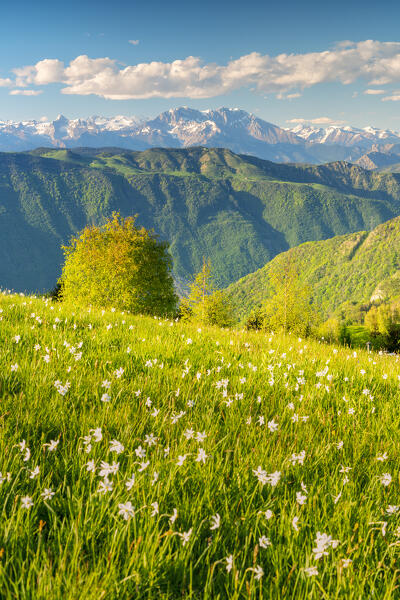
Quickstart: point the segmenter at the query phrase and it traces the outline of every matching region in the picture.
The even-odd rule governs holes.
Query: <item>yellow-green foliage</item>
[[[340,339],[342,331],[341,323],[336,317],[332,317],[328,319],[318,327],[318,336],[322,338],[330,343],[338,342]]]
[[[384,303],[377,307],[373,305],[365,317],[365,325],[371,334],[373,338],[379,338],[382,344],[389,350],[398,350],[400,345],[400,312],[398,306],[394,303]]]
[[[201,271],[195,276],[190,288],[190,292],[188,298],[183,299],[181,303],[181,313],[184,320],[193,321],[206,325],[217,325],[221,327],[227,327],[232,325],[235,321],[232,307],[226,295],[223,291],[215,289],[212,279],[211,268],[211,261],[203,259],[203,265]]]
[[[76,306],[84,306],[90,304],[97,306],[112,307],[137,313],[146,313],[158,315],[172,314],[176,307],[176,296],[174,292],[172,277],[170,273],[172,261],[168,252],[168,243],[159,241],[154,232],[135,226],[136,217],[121,218],[116,212],[103,227],[86,227],[79,236],[72,239],[70,246],[64,246],[65,262],[61,278],[62,294],[64,300],[73,302]]]
[[[380,225],[370,232],[363,231],[316,242],[308,242],[290,250],[296,258],[297,264],[301,266],[299,270],[300,280],[311,287],[313,302],[325,320],[335,311],[342,320],[363,322],[364,305],[388,298],[393,300],[400,295],[399,275],[400,271],[400,218],[398,217]],[[254,307],[261,304],[264,298],[271,295],[269,283],[269,274],[272,268],[279,268],[286,259],[286,253],[282,253],[277,256],[262,269],[248,275],[228,288],[227,292],[240,318],[245,319]]]
[[[312,312],[310,304],[310,292],[309,287],[299,281],[298,268],[293,253],[289,251],[284,262],[272,269],[270,273],[270,285],[274,294],[263,304],[263,316],[264,326],[271,330],[293,331],[303,335],[309,331],[312,317]]]

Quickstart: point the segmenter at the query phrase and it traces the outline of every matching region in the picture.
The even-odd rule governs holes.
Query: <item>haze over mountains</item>
[[[153,147],[185,148],[193,146],[224,147],[238,153],[251,155],[278,162],[306,162],[316,164],[339,160],[356,161],[370,151],[397,156],[400,152],[400,132],[381,130],[370,127],[360,129],[348,126],[314,127],[302,124],[289,129],[279,127],[242,110],[229,108],[201,111],[185,107],[166,111],[153,119],[142,121],[135,117],[118,116],[109,118],[96,116],[85,119],[69,119],[61,115],[55,121],[24,121],[20,122],[0,121],[0,151],[27,151],[41,146],[54,147],[102,147],[111,146],[133,150],[143,150]],[[393,159],[389,164],[400,163],[400,156],[398,160]],[[368,161],[364,161],[363,166],[368,166]]]

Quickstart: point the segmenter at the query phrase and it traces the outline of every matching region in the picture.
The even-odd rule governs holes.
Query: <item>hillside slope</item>
[[[182,286],[200,268],[203,256],[211,257],[218,285],[224,286],[261,267],[279,253],[306,241],[317,240],[373,227],[400,214],[400,175],[371,172],[344,162],[318,166],[276,164],[249,156],[236,155],[228,150],[197,147],[188,149],[153,149],[141,152],[125,152],[119,149],[37,150],[30,153],[0,153],[0,287],[24,291],[43,291],[52,287],[60,274],[62,259],[61,245],[88,223],[101,223],[116,209],[124,216],[138,214],[138,223],[155,229],[160,236],[170,242],[176,281]]]
[[[400,295],[400,218],[398,217],[376,227],[372,232],[362,231],[322,241],[306,243],[290,250],[299,267],[301,279],[311,286],[314,304],[326,315],[346,301],[366,302]],[[228,291],[240,318],[245,317],[253,307],[259,305],[269,295],[269,273],[272,267],[283,263],[288,253],[282,253],[259,270],[243,278],[229,287]]]

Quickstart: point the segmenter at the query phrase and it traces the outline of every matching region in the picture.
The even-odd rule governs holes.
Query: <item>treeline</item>
[[[400,300],[392,300],[381,298],[369,303],[345,302],[325,320],[321,316],[321,311],[312,295],[312,288],[300,282],[299,272],[301,268],[290,250],[286,255],[285,261],[271,271],[269,275],[268,289],[272,289],[272,295],[261,304],[253,309],[244,324],[249,329],[263,329],[289,331],[305,336],[312,336],[326,342],[354,346],[365,346],[375,350],[384,349],[391,352],[400,351]]]
[[[268,295],[258,306],[253,309],[244,322],[239,323],[228,295],[214,285],[210,259],[203,258],[202,268],[189,285],[187,296],[179,300],[175,292],[172,274],[172,261],[168,251],[168,243],[159,240],[154,231],[136,227],[136,217],[123,218],[115,212],[103,227],[87,227],[67,245],[63,247],[65,259],[61,278],[52,294],[55,299],[71,302],[77,307],[90,305],[115,308],[137,314],[147,314],[172,317],[205,325],[214,325],[222,327],[243,326],[248,329],[255,329],[317,337],[321,340],[355,346],[368,345],[374,349],[400,350],[400,302],[389,302],[382,299],[373,304],[364,305],[348,302],[325,320],[321,319],[321,312],[313,297],[311,287],[303,283],[299,275],[301,268],[293,251],[286,252],[284,259],[271,268],[267,285]]]

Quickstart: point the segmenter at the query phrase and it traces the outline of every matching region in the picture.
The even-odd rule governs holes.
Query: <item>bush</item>
[[[368,329],[372,337],[377,341],[379,340],[379,345],[390,351],[398,351],[400,348],[400,311],[396,305],[382,304],[379,307],[373,306],[365,316],[365,325]]]
[[[119,214],[113,213],[112,218],[101,227],[86,227],[77,237],[73,238],[69,246],[64,246],[65,262],[60,281],[63,299],[70,301],[77,305],[94,305],[128,310],[133,313],[159,315],[173,314],[176,308],[177,298],[175,294],[171,270],[172,262],[168,250],[168,244],[159,240],[154,232],[135,226],[136,217],[121,218]]]
[[[264,324],[264,315],[262,307],[258,306],[253,309],[248,316],[244,324],[245,328],[248,330],[259,330],[263,328]]]
[[[317,330],[318,337],[322,338],[326,341],[330,343],[339,342],[341,333],[341,324],[339,320],[335,317],[331,317],[319,326]]]

